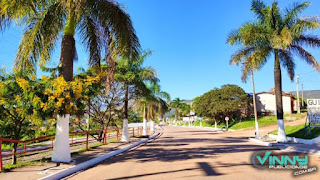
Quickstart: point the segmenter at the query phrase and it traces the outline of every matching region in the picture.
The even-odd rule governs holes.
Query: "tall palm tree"
[[[155,101],[154,97],[150,94],[148,95],[147,95],[141,98],[138,99],[140,100],[136,100],[135,105],[136,109],[140,110],[142,112],[143,118],[143,127],[142,136],[146,137],[147,135],[148,137],[147,128],[148,111],[148,105],[150,108],[150,104],[154,102]]]
[[[304,45],[315,48],[320,48],[320,40],[317,36],[311,35],[307,35],[308,31],[317,29],[320,25],[318,18],[316,16],[304,18],[299,18],[298,15],[311,4],[308,1],[300,4],[295,4],[290,8],[286,8],[285,13],[281,13],[277,1],[273,2],[271,7],[266,5],[261,0],[253,0],[252,3],[251,9],[255,14],[257,18],[256,21],[247,23],[236,30],[231,32],[227,41],[232,45],[239,44],[243,46],[236,52],[232,56],[230,63],[233,64],[238,64],[242,61],[242,79],[245,81],[248,75],[251,71],[253,67],[257,69],[261,68],[267,61],[271,55],[274,55],[274,78],[275,84],[276,110],[278,122],[278,142],[285,142],[287,141],[284,129],[283,116],[282,91],[281,74],[281,65],[286,69],[291,80],[293,81],[295,65],[293,57],[294,54],[298,55],[300,58],[320,72],[320,67],[313,55],[302,47]]]
[[[147,56],[151,54],[152,52],[150,51],[142,53],[139,57],[138,60],[134,61],[130,61],[129,59],[125,58],[120,59],[118,62],[117,68],[117,72],[115,78],[119,81],[123,83],[125,91],[124,103],[123,112],[124,117],[123,122],[123,128],[122,141],[127,142],[129,141],[128,130],[128,106],[130,97],[129,96],[129,88],[130,86],[132,90],[133,89],[131,93],[141,97],[150,92],[147,88],[144,83],[153,81],[155,82],[159,81],[157,78],[157,74],[155,70],[151,67],[144,67],[142,66]]]
[[[192,124],[190,113],[191,111],[191,106],[189,104],[181,103],[179,107],[180,111],[180,114],[179,115],[183,117],[188,116],[189,116],[189,126],[193,125]]]
[[[149,93],[143,97],[136,101],[136,107],[142,111],[143,117],[143,136],[147,136],[147,121],[149,120],[151,125],[150,126],[150,131],[154,133],[154,121],[157,115],[161,114],[168,106],[166,102],[170,100],[170,95],[166,92],[160,90],[160,87],[157,83],[153,82],[149,83],[151,84],[146,84],[149,90]],[[166,99],[166,101],[164,100],[162,99]]]
[[[151,132],[154,132],[154,128],[155,124],[156,115],[159,115],[159,119],[161,119],[162,116],[163,118],[165,113],[168,109],[168,105],[169,106],[167,102],[171,101],[170,100],[170,94],[164,91],[161,91],[160,85],[155,83],[156,82],[152,82],[149,87],[150,91],[151,89],[151,94],[154,98],[153,102],[150,102],[149,106],[150,112],[149,110],[150,114],[151,128]]]
[[[178,122],[180,112],[180,108],[182,101],[178,98],[174,99],[172,102],[171,100],[170,106],[175,109],[175,125],[177,125],[177,120]]]
[[[37,64],[44,66],[47,61],[50,61],[51,54],[55,48],[57,43],[62,36],[60,60],[60,74],[67,81],[72,81],[73,77],[73,60],[77,59],[76,49],[74,36],[77,32],[81,40],[85,46],[89,53],[89,61],[90,65],[99,65],[101,60],[101,56],[105,56],[109,65],[108,74],[108,82],[112,82],[115,71],[115,58],[120,55],[128,57],[130,59],[136,59],[139,53],[140,45],[131,21],[130,17],[118,3],[112,0],[36,0],[14,1],[0,0],[0,30],[9,25],[14,20],[21,22],[26,26],[15,60],[15,69],[24,69],[29,68],[35,71]],[[58,162],[71,162],[69,143],[69,114],[58,117],[57,124],[57,134],[53,151],[52,160]],[[107,82],[107,91],[109,86]]]

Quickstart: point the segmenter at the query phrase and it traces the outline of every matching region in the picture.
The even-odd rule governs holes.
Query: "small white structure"
[[[276,108],[275,95],[273,91],[269,92],[264,92],[256,93],[257,112],[261,114],[271,114],[276,115]],[[282,95],[283,106],[283,110],[285,114],[292,114],[294,105],[293,97],[291,94],[283,92]]]

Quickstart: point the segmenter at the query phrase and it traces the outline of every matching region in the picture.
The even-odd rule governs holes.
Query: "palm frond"
[[[138,74],[138,76],[140,80],[145,81],[152,81],[156,83],[160,81],[159,80],[157,77],[158,76],[156,71],[152,67],[148,67],[146,68],[141,69],[137,72]]]
[[[290,48],[290,50],[292,50],[294,52],[303,60],[308,64],[315,68],[319,73],[320,71],[320,66],[316,59],[315,58],[312,54],[301,47],[296,45],[292,45]]]
[[[307,8],[310,4],[310,2],[304,2],[300,4],[296,3],[294,3],[291,8],[286,8],[285,12],[286,12],[284,16],[284,25],[291,26],[295,22],[298,15],[300,13]]]
[[[261,49],[257,49],[243,59],[242,63],[241,72],[242,72],[241,79],[244,82],[246,82],[249,74],[252,71],[256,71],[261,68],[263,67],[263,66],[267,61],[271,53],[271,49],[267,49],[263,48]]]
[[[262,2],[264,1],[257,0],[253,0],[251,4],[251,11],[253,11],[259,20],[264,21],[265,15],[265,11],[266,5]]]
[[[14,66],[19,70],[27,68],[36,68],[37,61],[39,61],[40,65],[44,66],[46,61],[50,61],[50,56],[55,46],[58,36],[62,29],[64,24],[65,13],[58,2],[47,7],[48,8],[33,16],[28,20],[28,26],[26,31],[25,31],[19,47],[17,55],[15,59]]]
[[[140,54],[142,55],[139,55],[139,57],[137,61],[137,63],[142,64],[143,64],[143,63],[148,56],[152,55],[153,52],[149,50],[147,51],[145,51]]]
[[[301,45],[314,48],[320,48],[320,38],[318,36],[312,35],[300,35],[299,37],[294,40],[293,44],[296,45]]]
[[[243,47],[239,49],[231,56],[231,61],[230,59],[229,64],[234,65],[238,65],[242,60],[243,62],[244,58],[251,54],[251,53],[256,50],[254,49],[256,48],[250,46],[248,47]]]
[[[86,49],[89,53],[89,64],[90,66],[99,65],[101,64],[101,55],[104,48],[103,39],[102,41],[101,37],[103,38],[102,32],[100,30],[99,23],[98,23],[96,18],[95,17],[91,17],[90,14],[85,14],[79,24],[80,34],[83,44],[87,45],[86,46]]]
[[[279,50],[279,58],[282,64],[282,66],[286,69],[287,69],[288,74],[292,82],[294,80],[295,70],[294,72],[295,67],[294,58],[293,60],[292,53],[290,51],[286,50]]]
[[[292,32],[298,35],[300,35],[304,32],[311,30],[314,30],[320,27],[320,22],[318,18],[319,17],[313,16],[311,17],[309,17],[298,19],[294,25],[292,27]]]
[[[227,43],[229,43],[231,45],[240,44],[241,42],[241,37],[239,33],[239,30],[232,30],[228,35],[227,39]]]
[[[96,17],[103,28],[109,30],[112,36],[112,42],[114,47],[114,56],[122,55],[127,57],[130,59],[137,60],[139,56],[140,52],[140,44],[134,28],[133,27],[131,19],[129,15],[123,10],[119,4],[113,1],[105,0],[101,0],[99,1],[88,1],[87,9],[92,9],[92,16]]]

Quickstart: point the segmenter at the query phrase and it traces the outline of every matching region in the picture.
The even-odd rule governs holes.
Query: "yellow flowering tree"
[[[102,83],[105,81],[103,73],[97,73],[89,75],[75,77],[73,81],[67,82],[61,77],[50,76],[52,77],[43,76],[38,80],[27,71],[17,72],[12,74],[4,73],[0,76],[0,112],[0,127],[2,131],[0,136],[13,139],[21,139],[28,136],[32,138],[35,134],[35,131],[41,127],[43,127],[43,122],[53,125],[57,116],[67,114],[80,116],[84,114],[85,110],[85,106],[90,96],[94,96],[96,90],[100,91],[98,87],[103,87]],[[16,152],[17,148],[17,144],[14,144],[13,151]],[[13,158],[13,163],[16,163],[16,157]]]
[[[39,88],[39,84],[36,82],[34,77],[27,75],[30,74],[26,71],[12,74],[4,73],[6,72],[0,74],[0,113],[0,137],[15,139],[19,140],[25,138],[30,138],[34,137],[36,131],[41,123],[39,120],[39,115],[37,111],[34,107],[41,99],[35,90],[33,90]],[[17,160],[15,155],[12,157],[12,163],[15,164]],[[17,145],[16,142],[13,146],[13,152],[17,151]]]

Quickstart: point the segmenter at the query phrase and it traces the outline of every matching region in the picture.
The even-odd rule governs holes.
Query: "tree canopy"
[[[233,118],[240,113],[243,108],[247,109],[249,102],[249,98],[243,89],[236,85],[227,84],[229,85],[223,85],[220,89],[216,88],[206,93],[201,96],[194,99],[193,105],[195,112],[198,116],[209,118],[215,120],[219,122],[223,121],[226,116]]]

